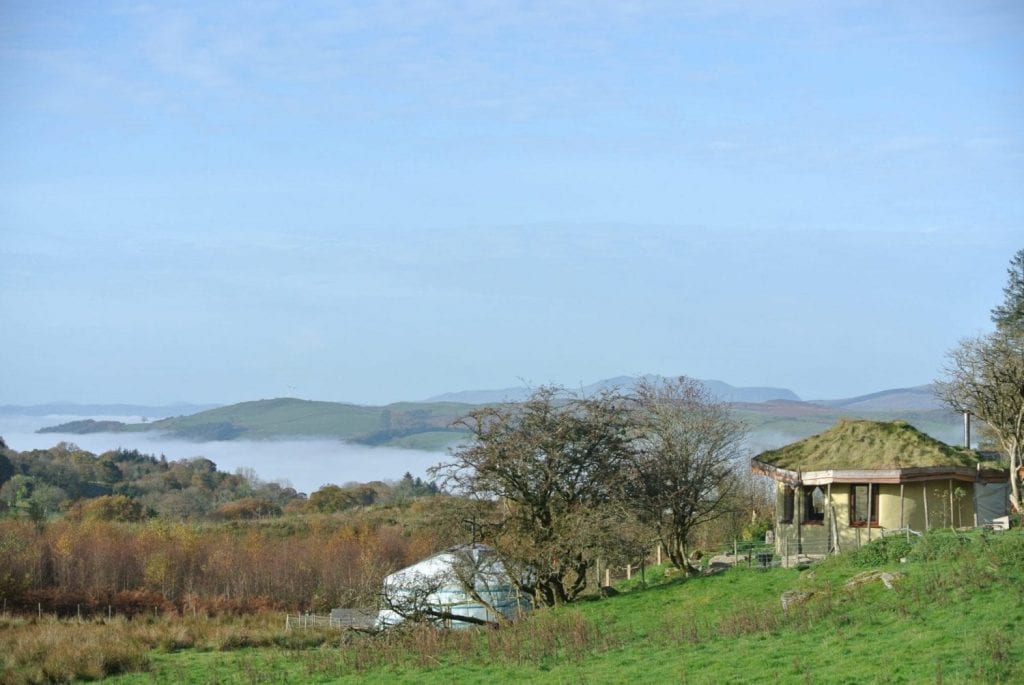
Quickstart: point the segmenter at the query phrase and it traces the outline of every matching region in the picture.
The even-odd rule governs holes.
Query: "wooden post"
[[[922,481],[923,501],[924,505],[925,525],[925,529],[926,533],[930,528],[929,515],[928,501],[927,490],[927,481]]]
[[[834,511],[832,506],[831,491],[831,482],[828,482],[826,489],[826,498],[827,502],[826,513],[827,533],[830,543],[833,537],[832,533],[835,525],[834,516]],[[831,552],[835,553],[835,548],[833,545]]]
[[[610,586],[610,570],[607,566],[605,569],[605,586]]]
[[[948,482],[948,487],[950,510],[950,528],[955,528],[954,502],[953,491],[953,482],[950,478]]]
[[[631,580],[632,570],[632,564],[628,563],[626,567],[626,574],[627,580]]]
[[[736,539],[734,537],[734,564],[739,561],[738,560],[738,548]]]
[[[837,519],[834,503],[830,503],[830,507],[833,523],[833,539],[835,554],[839,554],[841,550],[840,549],[839,535]]]
[[[796,519],[797,529],[797,553],[798,557],[803,552],[802,545],[802,512],[804,504],[804,487],[801,483],[798,490],[794,493],[795,500],[794,505],[794,514]]]
[[[872,485],[869,481],[868,486],[868,493],[867,500],[868,504],[867,527],[867,535],[868,541],[870,544],[872,537],[871,525],[872,517],[872,504],[873,500],[872,495]],[[877,512],[875,514],[877,517]]]
[[[900,528],[907,528],[906,532],[905,530],[907,541],[909,542],[910,533],[909,532],[909,526],[904,524],[904,490],[905,484],[901,483],[900,486]]]
[[[661,566],[662,562],[662,546],[660,541],[657,546],[656,553],[657,565]]]
[[[980,472],[981,464],[977,464],[978,476],[976,476],[976,480],[973,484],[971,489],[972,495],[973,523],[973,527],[978,527],[978,488],[980,480]]]

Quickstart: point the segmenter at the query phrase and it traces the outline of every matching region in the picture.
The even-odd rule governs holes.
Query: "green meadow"
[[[284,631],[283,617],[271,613],[244,618],[164,617],[79,624],[73,621],[8,621],[1,632],[5,683],[103,677],[120,670],[112,683],[212,683],[310,682],[485,683],[516,681],[557,683],[654,682],[717,683],[730,682],[769,683],[1024,683],[1024,534],[1014,531],[999,533],[934,532],[912,545],[898,537],[801,569],[740,568],[686,579],[658,567],[617,586],[618,593],[540,612],[500,629],[447,631],[421,626],[375,634],[328,631]],[[108,649],[119,655],[107,666],[73,672],[72,645],[87,657]],[[796,599],[786,610],[779,599],[787,591]],[[889,589],[879,576],[888,572]]]

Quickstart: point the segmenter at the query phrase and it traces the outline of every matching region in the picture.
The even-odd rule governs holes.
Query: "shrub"
[[[852,556],[853,562],[860,566],[873,566],[896,563],[905,558],[909,558],[911,552],[915,547],[918,541],[916,537],[909,540],[902,536],[891,536],[878,539],[862,547],[854,552]]]
[[[970,545],[970,537],[953,531],[945,530],[937,530],[926,533],[913,548],[907,556],[910,561],[953,561],[959,559]]]

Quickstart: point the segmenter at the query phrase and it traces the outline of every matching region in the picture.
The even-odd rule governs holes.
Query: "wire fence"
[[[327,616],[308,612],[299,614],[286,614],[285,630],[300,629],[368,629],[375,624],[377,617],[377,610],[362,608],[341,608],[332,610]]]

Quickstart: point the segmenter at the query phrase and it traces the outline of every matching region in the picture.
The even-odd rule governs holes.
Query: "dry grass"
[[[54,619],[44,619],[40,621],[5,621],[0,636],[3,669],[0,673],[0,684],[25,683],[70,682],[78,680],[94,680],[118,673],[144,670],[148,663],[148,645],[127,629],[129,624],[121,621],[106,625],[92,623],[74,624]]]
[[[45,616],[41,619],[9,618],[0,621],[0,684],[64,682],[99,679],[120,673],[143,671],[148,668],[150,650],[171,651],[190,649],[222,651],[250,647],[313,648],[338,639],[338,631],[320,631],[284,632],[282,614],[276,612],[245,616],[208,617],[201,615],[182,618],[172,614],[129,619],[118,617],[81,622]]]
[[[343,649],[322,654],[309,668],[322,673],[355,672],[359,673],[381,669],[407,667],[431,669],[440,665],[525,666],[541,667],[557,663],[580,663],[589,656],[621,646],[622,640],[595,622],[576,612],[538,612],[527,619],[497,630],[441,630],[428,625],[406,625],[374,635],[344,634],[341,641]]]

